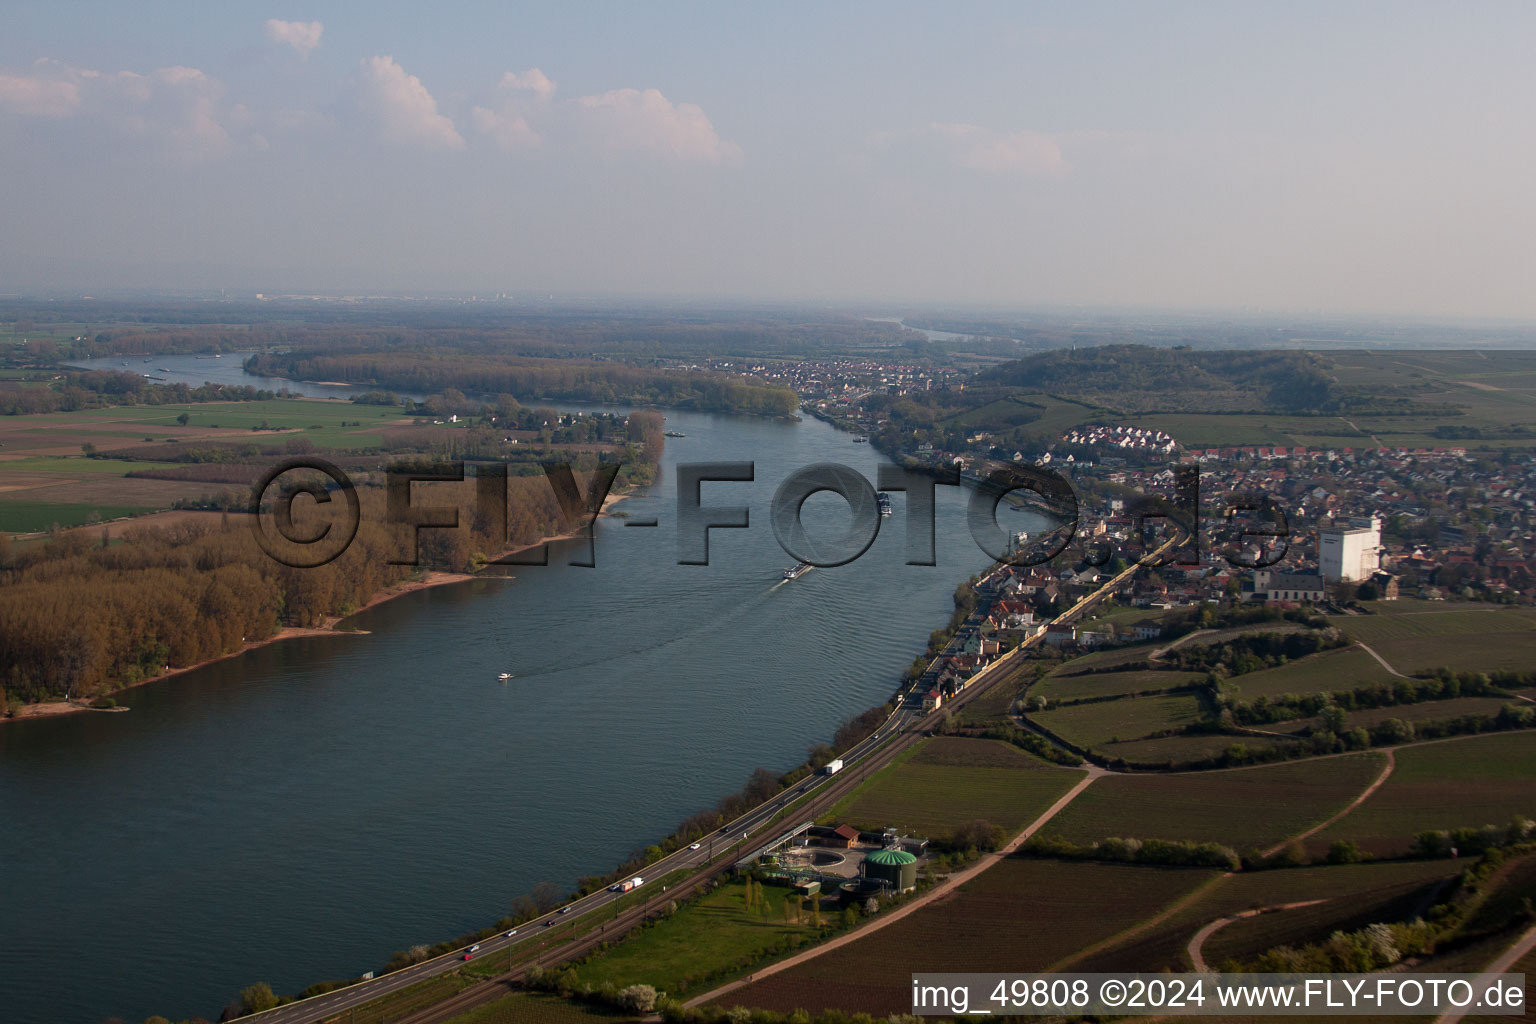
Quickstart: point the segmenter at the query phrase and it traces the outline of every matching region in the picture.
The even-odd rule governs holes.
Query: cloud
[[[500,84],[503,89],[516,89],[533,91],[540,100],[549,100],[556,91],[555,83],[551,80],[537,67],[520,73],[507,71],[503,76]]]
[[[357,94],[360,107],[374,122],[382,137],[393,144],[464,149],[466,144],[451,119],[439,112],[437,102],[417,77],[409,74],[390,56],[376,56],[364,60],[357,78]]]
[[[235,145],[230,129],[245,130],[247,119],[243,107],[223,105],[224,85],[198,69],[184,66],[165,67],[145,74],[128,71],[109,73],[79,68],[54,60],[42,59],[24,73],[0,73],[0,110],[30,118],[56,120],[75,119],[92,131],[112,133],[121,138],[148,143],[155,150],[182,158],[205,159],[226,155]],[[246,133],[250,141],[262,141]]]
[[[78,111],[81,105],[79,83],[66,77],[0,73],[0,110],[25,116],[53,118],[70,116]]]
[[[672,104],[659,90],[619,89],[596,95],[582,97],[575,102],[584,114],[587,125],[602,146],[615,151],[635,151],[681,161],[695,161],[713,164],[738,163],[742,155],[738,145],[722,140],[701,108],[691,103]]]
[[[555,84],[538,67],[522,72],[505,72],[499,84],[500,95],[495,106],[475,106],[472,110],[472,118],[477,130],[488,137],[502,150],[509,151],[542,145],[540,132],[531,127],[524,113],[522,99],[516,93],[532,93],[536,104],[543,105],[552,98],[556,90]]]
[[[959,166],[988,173],[1007,174],[1020,174],[1043,177],[1061,177],[1071,170],[1071,166],[1064,158],[1058,141],[1048,134],[1027,130],[1004,134],[972,124],[934,122],[927,129],[928,138],[947,148],[951,160]]]
[[[303,22],[274,19],[265,21],[265,33],[270,40],[291,47],[303,58],[307,59],[311,51],[319,45],[324,26],[320,21]]]

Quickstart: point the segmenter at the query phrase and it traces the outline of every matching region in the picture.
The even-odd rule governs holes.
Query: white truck
[[[840,758],[829,761],[823,768],[824,773],[828,775],[833,775],[843,769],[843,762]]]
[[[628,892],[642,885],[644,881],[642,877],[637,876],[620,882],[620,892]]]

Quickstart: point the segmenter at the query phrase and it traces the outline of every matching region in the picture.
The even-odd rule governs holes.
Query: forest
[[[61,532],[43,541],[18,544],[0,533],[0,704],[100,696],[159,674],[237,651],[245,643],[269,638],[285,626],[315,627],[354,611],[387,588],[421,571],[416,567],[389,564],[406,549],[407,527],[387,522],[383,475],[360,479],[361,522],[355,539],[336,560],[316,568],[292,568],[269,556],[256,541],[247,515],[224,514],[219,522],[131,528],[115,542],[88,529]],[[421,531],[422,566],[464,572],[508,550],[569,530],[549,482],[541,475],[509,476],[506,530],[468,515],[462,529]],[[662,416],[651,411],[628,416],[630,446],[643,460],[632,470],[649,474],[661,453]]]

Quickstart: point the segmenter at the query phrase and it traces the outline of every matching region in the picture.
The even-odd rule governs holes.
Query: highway
[[[872,735],[841,755],[846,767],[838,775],[813,774],[699,841],[700,849],[682,848],[645,867],[642,876],[647,879],[637,891],[656,899],[663,892],[658,880],[679,870],[703,868],[711,862],[713,855],[729,854],[716,869],[721,869],[735,860],[747,841],[778,816],[788,805],[836,781],[841,783],[854,765],[907,726],[914,715],[904,703]],[[407,968],[241,1019],[269,1024],[312,1024],[462,965],[468,945]],[[517,926],[512,936],[503,932],[479,941],[475,959],[504,953],[514,946],[536,941],[553,926],[567,924],[611,906],[627,894],[603,890],[583,897]],[[615,923],[627,931],[627,918],[644,912],[645,900],[633,903]],[[671,886],[671,893],[682,892],[685,886]]]
[[[814,798],[806,813],[824,810],[940,722],[944,709],[926,715],[908,698],[871,735],[841,755],[845,768],[835,775],[814,773],[699,841],[699,849],[684,847],[645,867],[639,892],[648,896],[612,916],[613,936],[622,934],[644,917],[650,901],[668,890],[669,897],[683,895],[737,860],[747,841],[778,817],[790,804],[808,796]],[[461,966],[466,946],[398,971],[240,1019],[268,1024],[312,1024]],[[515,934],[500,933],[479,941],[475,958],[492,956],[526,943],[534,943],[552,927],[573,922],[608,907],[626,895],[604,890],[577,899],[516,927]],[[1009,673],[1003,671],[1017,662],[1024,651],[1040,643],[1044,634],[1035,634],[988,666],[962,691],[944,705],[945,710],[963,706]],[[486,983],[401,1021],[414,1024],[456,1013],[501,994],[505,987]],[[1056,618],[1059,623],[1073,621],[1141,568],[1134,563]],[[551,962],[578,955],[605,937],[596,934],[574,937],[554,953]],[[695,871],[691,877],[662,891],[659,879],[688,868]],[[1176,544],[1177,538],[1161,546],[1151,557],[1159,557]],[[520,975],[529,963],[501,977],[502,982]],[[723,858],[711,867],[717,853]]]

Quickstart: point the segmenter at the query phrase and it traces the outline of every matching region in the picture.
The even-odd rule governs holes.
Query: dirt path
[[[1209,973],[1210,969],[1203,957],[1203,945],[1215,932],[1236,921],[1266,913],[1299,908],[1324,903],[1326,899],[1314,899],[1270,906],[1243,911],[1237,914],[1217,919],[1203,927],[1192,937],[1187,945],[1186,950],[1196,973]]]
[[[712,990],[687,1002],[685,1008],[703,1005],[755,981],[772,975],[864,937],[897,921],[947,895],[1015,852],[1039,830],[1096,780],[1112,773],[1096,767],[1088,767],[1083,778],[1001,849],[983,856],[976,864],[954,873],[928,892],[854,930],[820,945],[768,966],[747,977]]]
[[[1207,629],[1194,631],[1178,638],[1168,644],[1149,653],[1148,661],[1161,661],[1167,652],[1184,643],[1197,637],[1209,634],[1216,631]]]
[[[1386,764],[1377,778],[1369,785],[1347,806],[1321,823],[1294,837],[1287,839],[1264,851],[1261,856],[1268,857],[1279,852],[1292,842],[1302,841],[1322,831],[1352,812],[1370,797],[1388,780],[1395,768],[1394,748],[1377,748],[1386,757]]]
[[[1492,976],[1507,972],[1510,967],[1532,949],[1536,947],[1536,926],[1532,926],[1499,957],[1487,967],[1473,984],[1475,991],[1482,991],[1492,984]],[[1461,1011],[1452,1011],[1437,1018],[1435,1024],[1456,1024],[1466,1014]]]
[[[1372,657],[1387,671],[1394,676],[1401,678],[1410,678],[1399,672],[1372,648],[1363,642],[1356,641],[1356,645],[1362,649]]]

